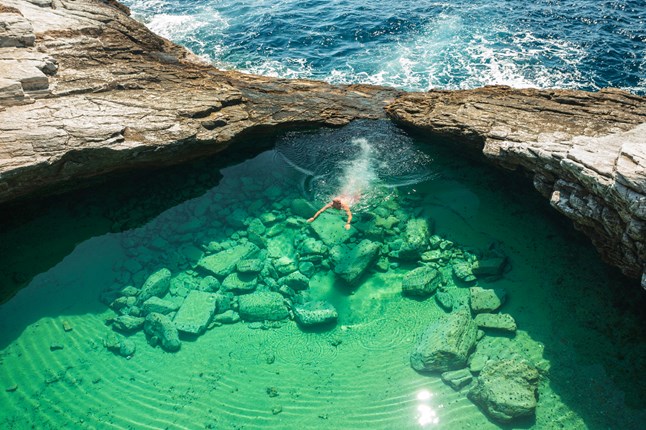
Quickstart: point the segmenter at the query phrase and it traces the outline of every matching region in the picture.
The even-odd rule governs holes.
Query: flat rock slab
[[[477,327],[467,310],[460,310],[444,316],[429,325],[417,342],[410,356],[411,366],[416,370],[422,372],[445,371],[461,368],[466,365],[467,359],[476,342],[477,332]]]
[[[349,231],[345,229],[345,213],[334,214],[332,213],[322,213],[316,220],[309,224],[315,235],[326,245],[330,247],[344,243],[356,233],[356,229],[352,227]]]
[[[476,381],[475,385],[468,393],[468,398],[481,407],[488,416],[494,420],[503,423],[507,423],[519,418],[535,415],[537,400],[537,388],[539,377],[538,371],[525,361],[515,360],[488,361]]]
[[[495,276],[500,276],[502,273],[507,263],[507,257],[493,257],[491,258],[481,259],[476,261],[472,268],[473,274],[480,277]]]
[[[502,331],[506,332],[515,333],[517,328],[516,323],[514,319],[511,315],[507,314],[496,314],[483,313],[476,315],[474,320],[477,326],[484,329],[489,329]]]
[[[276,321],[285,319],[289,316],[289,312],[281,294],[274,292],[263,292],[265,291],[243,295],[238,298],[239,306],[238,312],[243,320],[248,322],[263,321]]]
[[[222,278],[233,272],[239,262],[249,258],[257,253],[259,249],[255,244],[248,242],[200,259],[196,266],[214,275]]]
[[[472,375],[468,368],[458,370],[445,372],[441,374],[441,379],[448,385],[452,388],[457,391],[470,384],[473,379]]]
[[[173,320],[176,327],[179,331],[192,334],[202,334],[210,322],[215,312],[217,303],[217,294],[193,290],[188,295],[180,307]]]
[[[175,311],[178,309],[178,305],[168,300],[165,300],[155,296],[153,296],[144,302],[141,309],[145,314],[152,312],[160,313],[165,315]]]
[[[506,299],[506,291],[503,289],[484,289],[480,287],[470,287],[470,297],[469,295],[471,309],[474,313],[487,312],[493,312],[500,308]]]

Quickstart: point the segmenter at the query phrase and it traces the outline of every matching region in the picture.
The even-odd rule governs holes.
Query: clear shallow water
[[[516,87],[565,88],[592,90],[613,86],[642,94],[646,93],[646,7],[641,0],[604,1],[575,0],[527,2],[519,0],[434,1],[430,0],[402,1],[361,1],[339,0],[326,1],[202,0],[126,0],[136,17],[146,23],[153,31],[189,48],[221,68],[289,78],[314,78],[336,83],[364,83],[381,84],[412,90],[472,88],[490,84],[504,84]]]
[[[486,288],[505,288],[510,298],[501,311],[512,314],[519,328],[514,337],[485,336],[482,342],[500,342],[504,355],[519,355],[547,370],[540,384],[536,421],[523,422],[521,428],[638,429],[646,417],[643,403],[645,345],[640,288],[601,263],[589,244],[560,219],[525,181],[493,172],[490,167],[453,156],[437,145],[424,145],[425,158],[413,141],[386,123],[359,123],[337,130],[289,134],[277,142],[276,147],[245,160],[220,157],[162,171],[151,171],[3,215],[0,272],[4,286],[25,282],[28,285],[0,308],[0,428],[497,428],[466,398],[464,391],[454,392],[435,375],[420,375],[410,368],[409,356],[415,337],[443,312],[432,297],[421,301],[404,298],[400,292],[401,278],[415,264],[371,272],[354,289],[343,285],[322,266],[311,279],[309,295],[332,302],[339,311],[339,323],[327,331],[302,332],[292,320],[267,330],[241,323],[213,328],[196,339],[184,339],[179,353],[168,353],[148,345],[142,331],[130,337],[138,347],[129,361],[102,346],[111,329],[104,322],[115,314],[98,299],[105,290],[130,284],[140,286],[146,276],[162,266],[170,269],[175,278],[190,270],[195,251],[245,235],[246,228],[233,213],[247,212],[252,219],[270,211],[290,225],[274,238],[287,248],[300,238],[314,236],[302,220],[290,213],[293,199],[305,197],[317,205],[316,182],[306,181],[303,172],[284,160],[285,147],[363,138],[369,144],[387,137],[431,163],[432,179],[366,198],[373,200],[365,209],[357,209],[356,223],[370,213],[394,207],[398,217],[423,216],[433,221],[436,234],[475,254],[494,245],[510,258],[510,267],[499,280],[478,280]],[[464,299],[469,289],[450,277],[448,286],[457,299]],[[343,216],[333,212],[327,221],[341,229]],[[379,187],[393,176],[370,185]]]

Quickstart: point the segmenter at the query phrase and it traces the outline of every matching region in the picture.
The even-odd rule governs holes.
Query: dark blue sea
[[[504,84],[516,87],[560,88],[592,90],[608,87],[618,87],[640,94],[646,93],[646,3],[642,0],[604,1],[596,0],[456,0],[452,1],[414,0],[387,1],[383,0],[242,0],[126,0],[134,15],[154,31],[191,49],[220,68],[279,77],[319,79],[334,83],[367,83],[393,86],[407,90],[450,89],[470,88],[492,84]]]

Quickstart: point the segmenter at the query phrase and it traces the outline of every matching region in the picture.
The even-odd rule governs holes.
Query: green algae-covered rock
[[[242,319],[249,322],[270,320],[276,321],[285,319],[290,315],[286,306],[282,295],[276,292],[270,292],[262,291],[240,296],[238,300],[239,306],[238,311]]]
[[[429,225],[426,219],[414,218],[407,221],[403,237],[404,241],[399,251],[399,258],[405,260],[414,260],[419,258],[420,256],[428,247],[430,235],[430,230]]]
[[[484,329],[489,329],[513,333],[515,333],[517,328],[516,323],[514,319],[511,315],[507,314],[498,314],[482,313],[477,315],[474,320],[477,326]]]
[[[112,327],[116,330],[123,332],[131,332],[139,330],[143,327],[144,322],[144,318],[127,315],[121,315],[114,319]]]
[[[328,324],[334,322],[338,319],[338,314],[334,306],[327,302],[321,301],[315,301],[299,305],[294,305],[292,308],[296,322],[301,326],[306,327]]]
[[[442,274],[437,270],[431,267],[426,266],[422,266],[406,273],[402,279],[402,294],[410,296],[422,297],[429,296],[434,293],[443,280]]]
[[[484,289],[480,287],[471,287],[469,297],[471,310],[475,313],[484,312],[493,312],[502,306],[506,298],[506,293],[504,289]]]
[[[535,415],[537,400],[537,387],[539,376],[538,371],[526,361],[510,359],[511,360],[491,361],[487,362],[477,379],[475,384],[468,394],[468,398],[483,409],[486,414],[492,419],[502,423],[507,423],[519,418]]]
[[[240,260],[248,259],[259,251],[259,247],[252,243],[248,242],[219,252],[216,254],[204,257],[198,262],[197,267],[209,273],[222,278],[228,275],[233,271]]]
[[[253,273],[236,273],[234,272],[227,276],[223,281],[221,286],[221,290],[225,292],[246,293],[253,291],[257,285],[257,276]]]
[[[151,313],[145,318],[144,330],[153,345],[160,343],[163,349],[170,352],[174,352],[179,350],[181,346],[178,331],[173,322],[167,316],[156,313]]]
[[[193,290],[189,293],[179,309],[173,320],[174,325],[179,331],[192,334],[199,334],[203,333],[210,322],[215,312],[217,303],[217,294]]]
[[[416,344],[410,358],[412,367],[416,370],[421,372],[444,371],[465,367],[469,354],[475,345],[477,334],[477,328],[468,311],[463,309],[444,316],[429,325]]]
[[[304,275],[298,271],[295,271],[284,277],[278,280],[279,285],[285,285],[296,291],[303,290],[307,289],[309,285],[309,279]]]
[[[170,301],[159,298],[155,296],[147,300],[143,303],[141,308],[144,314],[147,314],[151,312],[154,312],[166,315],[178,309],[178,305]]]
[[[293,215],[306,219],[308,219],[316,213],[317,209],[312,206],[307,200],[300,198],[292,200],[290,207]]]
[[[153,296],[162,297],[167,293],[170,287],[171,273],[167,268],[162,268],[148,277],[145,282],[137,299],[140,304],[144,302]]]
[[[327,212],[320,215],[316,220],[309,224],[311,229],[318,238],[326,245],[330,247],[344,243],[356,233],[356,229],[352,227],[349,231],[345,229],[345,221],[346,223],[345,213],[342,214],[328,213]]]
[[[375,260],[381,247],[381,244],[365,239],[355,245],[336,245],[330,252],[331,256],[334,262],[334,271],[337,276],[351,284],[357,282]]]
[[[237,271],[241,273],[246,273],[257,274],[262,271],[264,265],[262,260],[258,259],[248,259],[246,260],[242,260],[237,263]]]

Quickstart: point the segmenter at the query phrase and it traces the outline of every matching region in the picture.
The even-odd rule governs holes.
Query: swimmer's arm
[[[318,216],[326,210],[332,207],[332,203],[328,203],[317,212],[316,213],[313,217],[310,218],[306,221],[309,223],[313,222]]]
[[[347,204],[343,204],[343,208],[346,212],[348,216],[347,222],[345,226],[345,229],[348,230],[350,229],[350,224],[353,216],[349,207]]]

